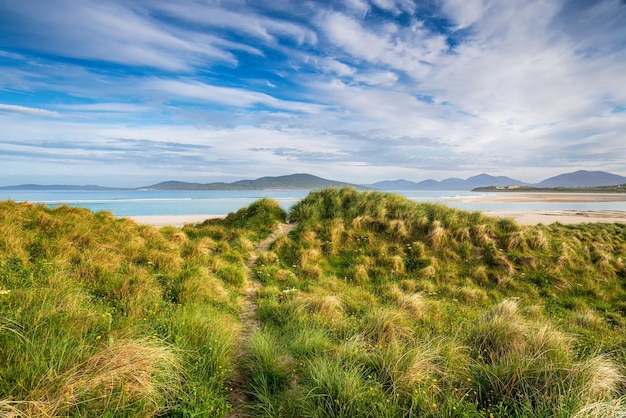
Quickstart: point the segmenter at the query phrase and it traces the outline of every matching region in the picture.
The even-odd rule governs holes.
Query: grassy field
[[[155,228],[83,209],[0,202],[0,415],[20,417],[144,417],[253,416],[280,417],[623,417],[626,410],[626,224],[593,224],[522,227],[509,219],[497,219],[433,204],[417,204],[396,195],[345,189],[326,189],[312,193],[285,214],[275,202],[263,199],[225,218],[179,228]],[[270,235],[287,221],[297,226],[289,234]]]

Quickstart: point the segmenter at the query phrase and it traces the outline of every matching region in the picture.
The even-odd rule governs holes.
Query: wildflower
[[[10,293],[10,290],[6,290],[0,289],[0,295],[5,295]]]

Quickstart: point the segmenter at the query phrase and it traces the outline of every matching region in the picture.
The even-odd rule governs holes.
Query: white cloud
[[[410,14],[414,13],[416,8],[415,4],[410,0],[371,0],[371,3],[384,10],[389,11],[395,14],[399,14],[402,12],[406,12]]]
[[[345,6],[350,10],[354,12],[359,17],[363,17],[367,14],[370,9],[369,3],[365,0],[344,0]]]
[[[320,68],[326,73],[333,73],[339,76],[351,76],[355,74],[356,70],[348,65],[336,59],[324,57],[320,61]]]
[[[7,104],[0,104],[0,112],[5,112],[22,114],[34,116],[52,117],[56,118],[61,116],[58,112],[40,108],[26,107],[26,106]]]
[[[189,2],[158,2],[153,4],[156,9],[191,22],[207,25],[221,29],[228,29],[247,34],[266,41],[276,42],[276,36],[283,35],[294,39],[300,44],[306,43],[313,44],[317,43],[317,35],[311,29],[286,21],[253,14],[245,10],[231,10],[216,6]]]
[[[66,0],[59,0],[53,3],[41,1],[7,3],[9,15],[15,23],[9,29],[31,42],[30,46],[74,57],[96,59],[134,65],[142,65],[172,70],[188,70],[203,60],[216,60],[235,62],[234,55],[218,46],[222,42],[214,37],[201,35],[178,28],[174,29],[170,26],[150,18],[148,13],[112,1],[100,2],[88,0],[78,3]],[[38,12],[32,13],[35,8]]]
[[[384,24],[376,29],[364,27],[359,21],[343,14],[335,12],[326,12],[318,19],[317,23],[325,35],[335,46],[339,47],[354,59],[367,61],[370,65],[388,67],[401,71],[417,80],[429,70],[429,63],[435,60],[449,49],[444,36],[430,33],[418,23],[409,28],[403,28],[394,23]]]
[[[358,82],[367,84],[375,86],[383,86],[390,87],[394,85],[398,80],[398,76],[394,73],[390,71],[383,71],[379,72],[360,72],[354,76],[354,80]]]
[[[318,105],[301,102],[280,100],[267,94],[238,88],[230,88],[206,84],[194,81],[182,81],[158,79],[154,79],[144,83],[143,88],[148,91],[152,90],[166,93],[171,96],[176,96],[208,102],[237,107],[251,107],[257,105],[263,105],[278,109],[282,109],[297,112],[316,113],[322,111],[323,107]]]
[[[594,2],[515,0],[503,2],[442,0],[443,11],[459,31],[447,34],[421,16],[389,18],[389,14],[411,12],[410,2],[386,0],[347,0],[334,11],[313,2],[281,9],[282,1],[272,1],[272,10],[287,16],[297,7],[297,18],[291,20],[262,12],[266,4],[245,8],[246,2],[222,2],[220,6],[196,2],[160,3],[85,2],[75,6],[67,0],[58,0],[56,9],[41,2],[42,15],[17,20],[31,23],[27,30],[52,37],[36,47],[68,57],[96,58],[130,65],[128,74],[117,68],[81,68],[79,62],[56,61],[51,55],[30,66],[28,53],[0,55],[1,59],[20,63],[0,69],[0,89],[31,98],[44,91],[41,100],[0,105],[3,130],[0,139],[13,141],[7,149],[15,153],[52,148],[49,158],[62,158],[63,149],[73,149],[74,162],[83,157],[102,160],[102,172],[123,160],[130,172],[167,170],[191,176],[201,166],[201,172],[250,177],[305,171],[343,180],[373,181],[391,177],[416,178],[472,175],[484,171],[540,180],[542,171],[554,175],[570,167],[626,172],[623,134],[626,130],[626,88],[623,71],[626,66],[625,29],[626,9],[616,0]],[[132,141],[146,141],[145,153],[154,169],[130,159],[139,152]],[[145,69],[145,65],[179,72],[173,75]],[[214,60],[231,65],[232,72],[213,67]],[[160,21],[149,10],[167,12],[168,18]],[[16,2],[9,5],[14,14],[26,10]],[[180,149],[159,143],[180,143]]]
[[[486,0],[442,0],[443,10],[451,19],[456,22],[458,29],[463,29],[468,27],[480,20],[486,11],[488,4]]]

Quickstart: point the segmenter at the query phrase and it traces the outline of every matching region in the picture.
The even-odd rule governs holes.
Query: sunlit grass
[[[626,391],[626,225],[520,226],[510,219],[495,219],[438,205],[414,203],[396,195],[347,189],[327,189],[311,193],[286,215],[275,202],[263,199],[227,217],[181,228],[143,226],[105,212],[95,214],[83,209],[0,202],[0,413],[9,416],[225,416],[232,411],[232,391],[241,391],[247,401],[239,411],[250,416],[301,417],[497,416],[616,417],[624,415]],[[287,219],[299,224],[289,235],[279,237],[249,266],[256,244]],[[249,317],[241,316],[243,301],[257,309]],[[261,283],[260,290],[243,294],[253,279]]]

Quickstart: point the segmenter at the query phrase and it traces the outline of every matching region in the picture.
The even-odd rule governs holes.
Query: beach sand
[[[512,218],[522,225],[552,224],[558,222],[562,224],[597,223],[626,223],[626,211],[598,210],[539,210],[515,211],[482,210],[483,214],[496,217]],[[626,202],[626,193],[537,193],[515,192],[497,192],[484,196],[469,197],[449,200],[458,202],[509,203],[533,203],[537,202],[554,203],[624,202]]]
[[[208,219],[223,218],[227,215],[192,214],[194,215],[153,215],[131,216],[127,217],[140,224],[146,224],[159,227],[168,226],[182,227],[186,224],[193,224],[200,223]]]
[[[558,222],[562,224],[594,223],[598,222],[607,223],[626,223],[626,211],[594,210],[590,211],[572,210],[545,210],[511,211],[488,210],[481,212],[488,216],[512,218],[522,225],[552,224]],[[626,202],[626,193],[615,194],[603,193],[545,193],[499,192],[484,196],[468,197],[448,200],[448,201],[493,203],[556,202],[572,203],[579,202]],[[197,214],[195,215],[165,215],[131,216],[137,223],[153,225],[159,227],[170,225],[177,227],[181,227],[189,223],[199,223],[207,219],[222,218],[227,215],[217,215]]]
[[[546,225],[558,222],[562,224],[599,223],[626,223],[626,211],[591,211],[569,210],[556,210],[552,211],[542,210],[537,211],[482,211],[483,215],[505,218],[512,218],[521,225],[533,225],[542,224]]]

